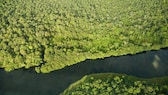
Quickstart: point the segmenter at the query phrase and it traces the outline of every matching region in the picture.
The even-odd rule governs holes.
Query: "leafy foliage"
[[[131,76],[119,74],[109,73],[106,73],[102,74],[94,74],[86,76],[85,76],[80,80],[70,85],[61,95],[167,95],[168,93],[168,85],[167,80],[168,82],[168,77],[159,78],[155,79],[144,79],[138,78]]]
[[[24,67],[24,68],[37,67],[34,69],[38,72],[46,73],[72,65],[82,61],[86,59],[91,59],[102,58],[110,56],[117,56],[129,54],[133,54],[144,51],[151,50],[156,50],[164,47],[168,47],[168,10],[167,12],[168,0],[132,0],[134,1],[126,0],[67,0],[4,0],[0,0],[0,67],[5,69],[6,71],[10,71],[16,69]]]

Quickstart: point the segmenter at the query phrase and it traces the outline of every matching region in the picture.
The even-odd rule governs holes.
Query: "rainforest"
[[[99,0],[0,0],[0,68],[1,68],[10,73],[11,72],[20,69],[30,69],[35,71],[38,73],[44,73],[48,74],[52,72],[66,68],[87,60],[91,60],[104,59],[108,57],[115,57],[124,56],[128,55],[133,56],[139,53],[155,50],[159,50],[168,47],[168,0]],[[152,90],[154,94],[160,91],[164,93],[168,87],[164,86],[166,88],[160,88],[165,90],[160,90],[154,89]],[[94,95],[99,92],[97,92],[89,94],[90,95]],[[142,89],[143,91],[141,94],[146,91],[143,87]],[[146,85],[146,81],[141,83]],[[112,81],[110,78],[106,81]],[[101,74],[105,77],[106,74]],[[71,94],[74,95],[81,95],[79,94]],[[157,62],[153,64],[156,66]],[[112,95],[115,93],[119,93],[115,91]],[[126,81],[130,81],[128,78]],[[111,84],[107,85],[111,87]],[[136,91],[134,94],[138,94]],[[108,95],[107,93],[102,95]],[[115,76],[118,77],[117,73]],[[158,58],[156,54],[156,59]],[[158,88],[161,86],[156,86]],[[107,73],[107,77],[109,76]],[[149,86],[151,85],[149,82]]]

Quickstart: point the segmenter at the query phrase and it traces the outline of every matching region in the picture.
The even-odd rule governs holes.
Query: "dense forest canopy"
[[[61,95],[85,95],[87,92],[87,95],[167,95],[168,93],[168,85],[165,84],[168,84],[168,77],[157,78],[151,79],[144,79],[131,76],[121,74],[109,73],[103,73],[101,74],[93,74],[84,76],[83,78],[76,82],[70,85]]]
[[[20,68],[26,68],[35,67],[35,70],[38,72],[46,73],[72,65],[87,59],[91,59],[102,58],[112,56],[117,56],[129,54],[133,54],[144,51],[151,50],[157,50],[164,47],[168,47],[168,1],[166,0],[0,0],[0,68],[3,68],[7,71],[9,71]]]

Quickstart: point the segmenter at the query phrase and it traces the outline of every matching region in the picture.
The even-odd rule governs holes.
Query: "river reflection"
[[[167,62],[168,54],[168,49],[161,49],[163,50],[146,52],[139,54],[137,54],[132,56],[130,55],[118,57],[111,57],[103,59],[93,60],[87,60],[78,64],[68,67],[64,68],[64,69],[52,72],[48,74],[39,74],[35,73],[33,69],[27,69],[29,70],[22,69],[16,70],[9,73],[6,72],[2,69],[0,69],[0,95],[58,95],[72,83],[78,80],[84,76],[85,75],[95,73],[113,72],[118,73],[122,73],[139,77],[146,78],[151,78],[155,77],[168,76],[168,65],[168,60]]]

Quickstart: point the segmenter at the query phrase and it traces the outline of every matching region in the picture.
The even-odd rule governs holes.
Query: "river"
[[[6,72],[2,69],[0,69],[0,95],[58,95],[72,83],[78,80],[84,76],[85,75],[95,73],[100,73],[111,72],[125,74],[132,75],[137,77],[146,78],[152,78],[157,77],[168,76],[168,60],[167,62],[168,54],[168,49],[160,49],[162,50],[154,51],[150,51],[141,53],[134,55],[129,55],[117,57],[111,57],[102,59],[92,60],[87,60],[85,61],[69,67],[65,67],[64,69],[59,70],[46,74],[38,74],[33,70],[35,69],[21,69],[10,72]]]

